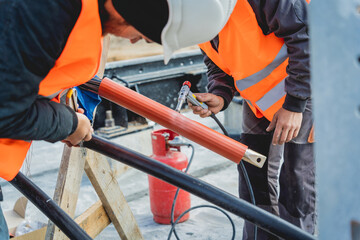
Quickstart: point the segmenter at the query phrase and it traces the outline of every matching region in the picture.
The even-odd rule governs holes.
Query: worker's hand
[[[195,106],[188,102],[189,107],[193,110],[193,113],[199,115],[203,118],[207,117],[211,115],[211,113],[217,114],[223,108],[224,104],[224,100],[222,97],[209,93],[194,93],[198,101],[206,103],[208,107],[208,109],[204,109],[198,106]]]
[[[274,115],[272,122],[271,122],[266,130],[267,131],[269,132],[275,129],[272,141],[273,146],[274,145],[278,144],[280,145],[285,144],[283,143],[288,142],[297,136],[299,132],[301,126],[303,115],[302,113],[289,111],[283,108],[280,108]]]
[[[89,120],[83,113],[82,109],[79,109],[77,113],[76,113],[78,120],[78,125],[74,133],[73,133],[65,139],[62,141],[65,143],[70,147],[73,146],[77,146],[82,141],[87,141],[91,140],[93,131],[93,129]]]

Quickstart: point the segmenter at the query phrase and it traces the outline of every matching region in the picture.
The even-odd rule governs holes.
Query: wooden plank
[[[100,232],[108,226],[111,222],[100,200],[99,200],[77,218],[75,220],[89,235],[91,238],[95,238]],[[34,231],[17,237],[13,238],[13,240],[25,240],[44,239],[46,232],[46,227],[42,228]]]
[[[85,149],[79,148],[71,148],[64,144],[64,149],[58,176],[57,184],[55,190],[54,196],[54,200],[70,217],[74,217],[82,178],[84,170],[85,163],[85,159],[83,156],[85,153]],[[50,220],[49,222],[46,234],[46,239],[68,239]]]
[[[29,233],[27,233],[23,235],[12,238],[10,239],[15,240],[37,240],[44,239],[46,234],[47,228],[48,227],[43,227],[43,228],[33,231]]]
[[[139,228],[130,208],[127,203],[124,196],[119,187],[116,177],[113,173],[107,160],[104,156],[87,149],[87,153],[85,167],[85,171],[96,191],[109,217],[120,236],[122,240],[131,239],[138,240],[143,238]]]
[[[113,162],[111,166],[114,176],[118,177],[119,176],[124,173],[131,168],[128,165],[117,162]]]
[[[102,204],[101,200],[99,200],[88,209],[75,220],[89,235],[90,237],[94,238],[102,232],[111,222]]]

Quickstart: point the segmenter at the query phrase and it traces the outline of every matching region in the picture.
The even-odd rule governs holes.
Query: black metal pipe
[[[83,143],[83,146],[100,153],[113,159],[121,162],[176,186],[218,206],[257,225],[264,230],[285,239],[304,240],[315,240],[315,237],[297,227],[247,202],[217,188],[207,183],[166,165],[151,158],[111,142],[94,135],[92,140]]]
[[[42,212],[68,237],[73,240],[90,240],[92,239],[77,223],[56,204],[50,197],[37,186],[33,182],[20,172],[19,172],[12,181],[8,181],[16,188],[38,208]]]

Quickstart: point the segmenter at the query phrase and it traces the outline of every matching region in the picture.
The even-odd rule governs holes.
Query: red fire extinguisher
[[[149,181],[149,191],[151,211],[152,211],[154,221],[161,224],[171,224],[171,210],[177,187],[149,175],[148,177]],[[167,129],[152,131],[151,138],[152,136],[152,145],[153,153],[152,158],[175,168],[182,171],[186,169],[188,162],[186,155],[180,151],[180,147],[171,146],[171,141],[179,134]],[[191,207],[190,194],[180,189],[175,206],[174,215],[174,222],[180,214]],[[179,222],[185,222],[189,217],[189,213],[188,213],[182,217]]]

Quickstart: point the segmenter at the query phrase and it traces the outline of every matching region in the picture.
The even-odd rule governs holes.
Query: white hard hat
[[[228,20],[233,10],[237,0],[167,0],[169,7],[169,19],[161,34],[161,40],[164,50],[164,61],[166,65],[175,51],[179,49],[208,41],[214,38],[222,29]]]
[[[191,46],[208,41],[215,37],[221,30],[228,20],[237,0],[111,0],[115,8],[123,18],[140,32],[153,41],[162,44],[164,49],[164,62],[167,64],[173,52],[181,48]]]

